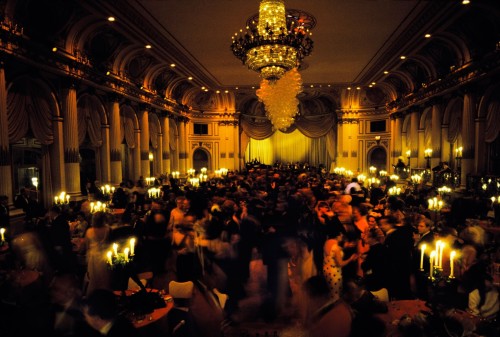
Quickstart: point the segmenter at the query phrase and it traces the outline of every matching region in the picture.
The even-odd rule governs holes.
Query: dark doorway
[[[382,147],[377,147],[370,151],[368,160],[369,162],[369,166],[375,166],[379,171],[382,170],[386,170],[387,160],[387,154],[386,150]]]
[[[194,151],[193,156],[193,168],[197,171],[195,172],[200,172],[201,168],[206,167],[204,168],[210,169],[209,164],[209,156],[208,152],[200,148],[199,148]]]
[[[88,148],[79,148],[80,158],[80,170],[81,190],[83,195],[86,195],[87,193],[86,187],[87,183],[93,184],[96,180],[96,163],[95,150]]]

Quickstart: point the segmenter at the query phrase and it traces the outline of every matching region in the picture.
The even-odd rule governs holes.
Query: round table
[[[387,303],[388,311],[387,313],[379,313],[375,316],[379,318],[386,324],[387,336],[395,336],[401,319],[403,316],[407,316],[413,319],[415,315],[416,315],[422,312],[429,312],[432,310],[426,306],[426,302],[418,299],[413,300],[401,300],[391,301]]]

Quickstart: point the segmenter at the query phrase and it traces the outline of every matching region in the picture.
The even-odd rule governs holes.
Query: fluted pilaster
[[[119,184],[122,180],[122,173],[121,150],[121,144],[122,136],[120,130],[120,111],[119,102],[116,100],[111,103],[110,120],[110,171],[111,183],[115,184]]]
[[[63,111],[64,115],[63,127],[64,145],[64,159],[66,175],[66,192],[71,195],[76,196],[81,194],[80,177],[79,152],[77,106],[77,100],[76,89],[72,83],[65,91],[64,107]]]
[[[139,179],[141,175],[145,178],[146,177],[142,171],[141,170],[142,165],[141,154],[141,130],[135,128],[134,132],[136,145],[133,150],[133,175],[132,179],[134,180],[138,180]]]
[[[144,109],[139,114],[141,133],[140,140],[141,158],[141,173],[144,178],[151,176],[150,168],[149,153],[150,149],[149,145],[150,141],[149,126],[149,115],[148,111]]]
[[[461,185],[464,186],[466,185],[466,175],[474,172],[474,156],[475,134],[475,123],[476,109],[475,98],[472,92],[467,92],[464,97],[463,109],[462,124],[462,131],[461,129],[462,141],[463,152],[462,161],[462,168]]]
[[[170,119],[167,117],[163,117],[162,116],[161,121],[163,136],[162,140],[163,146],[162,150],[163,172],[164,173],[169,173],[171,172],[170,159]]]
[[[418,138],[419,116],[419,112],[415,111],[410,114],[410,131],[407,137],[410,137],[410,148],[412,153],[411,166],[416,168],[419,164],[419,158],[424,157],[424,148],[419,149]]]
[[[187,159],[186,138],[186,126],[185,121],[181,120],[178,125],[179,125],[179,152],[178,150],[179,156],[179,169],[181,173],[181,174],[185,174],[187,170]]]
[[[101,178],[102,182],[111,182],[110,169],[110,125],[101,125],[102,146],[100,150],[101,160]]]

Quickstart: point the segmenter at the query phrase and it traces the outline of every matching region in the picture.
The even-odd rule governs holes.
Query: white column
[[[139,114],[139,119],[141,131],[140,151],[141,163],[141,173],[144,178],[146,178],[152,175],[150,171],[150,167],[149,152],[150,148],[149,144],[150,140],[149,127],[149,117],[147,109],[143,109]]]
[[[100,150],[101,160],[101,172],[102,176],[101,178],[102,182],[107,183],[111,182],[110,167],[110,125],[102,125],[101,128],[102,145]]]
[[[52,188],[53,193],[58,194],[61,192],[66,190],[66,176],[64,160],[63,133],[63,119],[58,116],[53,118],[52,123],[53,128],[54,140],[50,147],[51,170]]]
[[[240,162],[239,160],[240,154],[239,156],[240,148],[239,129],[238,125],[238,121],[235,120],[233,123],[233,134],[234,156],[233,160],[234,164],[234,170],[240,170],[240,165],[239,167]]]
[[[485,162],[486,154],[485,130],[485,123],[486,121],[484,117],[475,119],[475,144],[474,149],[475,147],[474,160],[474,171],[478,173],[479,172],[486,172]]]
[[[163,144],[162,149],[163,173],[169,173],[172,171],[170,165],[170,133],[169,118],[167,117],[162,117],[160,120],[163,136],[162,140]]]
[[[394,140],[393,144],[394,151],[393,151],[395,162],[396,163],[399,156],[402,156],[402,117],[397,115],[394,121],[394,129],[392,135],[392,136]]]
[[[122,182],[122,178],[121,146],[122,137],[120,130],[120,109],[118,99],[117,97],[113,97],[114,100],[111,105],[110,116],[110,171],[111,183],[116,185]]]
[[[431,132],[431,136],[432,150],[433,150],[431,162],[431,167],[438,165],[441,157],[441,142],[442,130],[441,125],[442,113],[441,115],[442,110],[440,104],[434,104],[432,107],[432,115]]]
[[[186,126],[185,122],[182,118],[178,123],[179,129],[179,146],[178,150],[179,156],[179,170],[181,174],[185,174],[188,168],[187,169],[186,157],[187,159],[186,140]]]
[[[464,97],[462,123],[462,131],[461,129],[462,139],[463,155],[461,163],[461,185],[466,186],[466,178],[467,174],[475,173],[474,170],[474,156],[475,134],[475,123],[476,111],[475,98],[472,93],[468,92]]]
[[[424,156],[424,148],[419,149],[418,138],[419,114],[416,110],[410,114],[410,131],[407,137],[410,137],[411,151],[412,152],[411,167],[419,167],[420,158]]]
[[[134,130],[135,142],[135,146],[132,150],[133,170],[133,180],[136,181],[141,177],[141,174],[145,179],[146,177],[141,170],[142,166],[141,153],[141,130],[137,129]]]
[[[77,104],[76,89],[73,83],[65,91],[65,95],[63,112],[64,122],[63,120],[64,148],[64,159],[66,175],[66,193],[74,196],[81,195],[80,176],[79,153],[78,131],[77,110]]]
[[[12,171],[10,150],[8,132],[7,102],[7,96],[4,65],[0,61],[0,135],[0,195],[5,195],[9,198],[9,203],[13,203]]]

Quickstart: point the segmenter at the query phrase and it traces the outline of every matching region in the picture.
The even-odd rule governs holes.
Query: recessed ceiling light
[[[153,47],[149,44],[148,44],[146,45],[145,46],[146,49],[150,49]]]
[[[331,87],[330,83],[329,85],[328,83],[328,87]]]
[[[207,88],[204,86],[202,86],[201,89],[204,90]]]
[[[462,3],[463,5],[467,5],[470,4],[470,0],[463,0]]]
[[[315,87],[313,86],[315,85],[310,85],[311,88]]]
[[[356,87],[357,91],[358,90],[362,89],[360,87]]]
[[[191,77],[188,77],[188,80],[191,80],[189,81],[193,80],[193,77],[189,76]]]
[[[389,73],[389,71],[385,71],[382,73],[387,74]]]
[[[351,87],[347,87],[347,90],[351,90]]]
[[[172,67],[172,68],[176,66],[173,62],[171,65],[170,63],[170,67]]]
[[[404,60],[405,58],[406,60],[406,56],[402,56],[404,55],[400,56],[400,59]]]
[[[108,21],[113,22],[115,21],[115,17],[111,16],[109,16],[108,19]]]
[[[220,93],[220,90],[217,90],[216,93]]]
[[[106,75],[110,75],[110,71],[108,71],[107,70]]]
[[[253,87],[252,85],[252,89],[255,89],[254,85]]]
[[[430,38],[431,36],[431,34],[425,34],[424,37],[426,38]]]
[[[235,87],[235,90],[238,90],[239,88],[240,87]]]
[[[376,85],[376,82],[372,82],[371,85]]]
[[[53,52],[57,52],[58,48],[57,50],[57,47],[53,47],[52,50]]]
[[[204,89],[205,92],[208,92],[208,89]]]
[[[370,84],[368,87],[371,88],[374,86]]]
[[[226,90],[225,89],[225,93],[228,93],[230,91]]]

